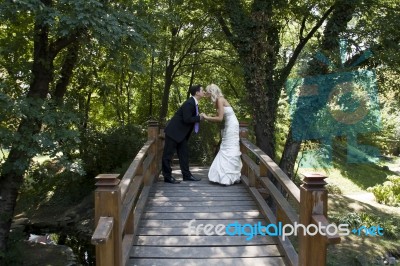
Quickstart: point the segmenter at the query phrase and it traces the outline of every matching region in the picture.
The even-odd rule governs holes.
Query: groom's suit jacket
[[[191,97],[184,102],[171,119],[167,124],[165,130],[165,134],[172,139],[178,143],[179,143],[186,138],[188,139],[194,127],[195,122],[200,122],[200,116],[196,114],[196,110],[195,101],[193,97]]]

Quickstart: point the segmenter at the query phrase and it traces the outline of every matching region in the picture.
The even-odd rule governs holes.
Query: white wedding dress
[[[209,170],[208,177],[211,182],[216,182],[225,185],[231,185],[240,182],[241,170],[242,166],[241,157],[239,138],[239,123],[232,108],[233,107],[224,107],[224,117],[225,125],[222,131],[222,139],[219,151],[211,165]]]

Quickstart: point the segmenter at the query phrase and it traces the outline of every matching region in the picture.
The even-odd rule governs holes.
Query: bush
[[[112,172],[126,164],[127,161],[132,161],[135,157],[137,153],[144,144],[146,139],[145,130],[135,125],[129,125],[124,127],[116,128],[111,129],[105,132],[91,131],[86,132],[82,140],[81,153],[84,169],[88,177],[94,177],[101,173],[108,173]],[[124,174],[122,171],[120,174]]]
[[[358,228],[362,226],[370,227],[379,225],[383,230],[383,237],[391,239],[399,239],[398,231],[400,228],[400,219],[394,217],[390,218],[383,218],[370,213],[362,212],[359,213],[351,212],[348,213],[343,215],[331,217],[334,222],[338,224],[348,224],[350,229],[354,228]]]
[[[143,145],[145,141],[145,135],[143,130],[135,126],[127,126],[122,128],[116,128],[105,132],[89,131],[84,134],[82,139],[80,153],[74,154],[70,161],[53,159],[45,161],[42,163],[34,162],[26,175],[24,184],[20,191],[19,204],[21,207],[34,210],[38,205],[55,203],[59,206],[67,206],[70,204],[78,202],[90,192],[94,189],[94,177],[101,173],[118,173],[122,176],[139,150]]]
[[[34,162],[24,177],[24,183],[20,190],[17,207],[18,207],[17,211],[25,212],[29,210],[35,213],[35,209],[42,205],[57,204],[57,206],[68,206],[73,203],[79,202],[83,197],[87,196],[89,192],[93,190],[93,178],[89,179],[84,177],[82,172],[77,171],[73,168],[66,165],[64,161],[54,160],[47,160],[41,163],[37,162]],[[75,163],[78,164],[79,160]]]
[[[400,176],[388,176],[387,181],[382,184],[377,185],[372,187],[367,188],[368,191],[373,193],[377,201],[377,202],[388,205],[393,206],[400,206]]]
[[[339,186],[338,186],[334,184],[328,184],[325,186],[329,194],[340,195],[344,194],[342,192],[342,191]]]
[[[189,147],[190,164],[207,165],[209,166],[215,157],[218,150],[218,145],[221,138],[220,131],[220,124],[206,123],[202,123],[200,127],[199,133],[197,134],[192,133],[188,143]]]

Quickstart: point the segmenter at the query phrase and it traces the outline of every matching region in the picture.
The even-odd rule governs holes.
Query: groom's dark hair
[[[195,85],[194,85],[190,87],[189,91],[192,96],[193,96],[197,93],[196,92],[200,91],[200,90],[202,86],[199,84]]]

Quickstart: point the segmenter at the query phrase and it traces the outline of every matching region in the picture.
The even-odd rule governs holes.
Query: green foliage
[[[332,194],[339,195],[343,194],[342,191],[339,186],[338,186],[334,184],[328,184],[325,186],[329,194]]]
[[[333,220],[340,224],[343,223],[343,224],[347,224],[352,227],[357,227],[361,225],[363,223],[359,214],[354,212],[349,212],[351,213],[348,213],[338,217],[331,217]]]
[[[339,224],[348,224],[350,229],[357,228],[361,226],[371,227],[372,226],[380,226],[383,230],[383,237],[390,239],[399,239],[400,237],[398,234],[400,227],[400,219],[395,217],[389,218],[390,219],[380,217],[370,213],[364,212],[357,213],[355,212],[349,212],[343,215],[335,216],[331,217],[333,221]]]
[[[23,206],[24,211],[33,210],[39,206],[45,204],[57,204],[59,207],[78,202],[94,189],[94,177],[101,173],[106,173],[118,171],[119,174],[123,175],[130,163],[144,143],[144,135],[142,130],[135,126],[126,126],[128,127],[112,129],[106,132],[96,132],[86,133],[81,144],[81,153],[75,154],[68,160],[47,160],[43,162],[35,161],[30,168],[29,172],[25,176],[25,181],[20,193],[19,206]]]
[[[210,165],[214,158],[219,147],[218,146],[220,138],[221,137],[219,132],[220,128],[220,125],[211,123],[200,123],[200,130],[198,134],[193,133],[189,140],[189,144],[190,164]]]
[[[373,193],[377,201],[380,203],[392,206],[400,206],[400,176],[396,176],[392,175],[387,177],[387,182],[386,180],[383,184],[379,184],[375,186],[367,188],[368,191]]]
[[[381,130],[375,134],[367,136],[372,145],[379,147],[382,153],[398,155],[400,154],[400,90],[394,88],[400,88],[400,84],[396,70],[385,68],[377,72],[381,90],[381,94],[379,95],[380,101]]]
[[[68,1],[63,0],[54,2],[51,6],[38,1],[16,1],[12,4],[8,3],[3,3],[0,7],[3,11],[6,17],[12,21],[17,21],[9,17],[16,13],[26,17],[33,17],[39,22],[50,27],[52,31],[53,36],[62,37],[75,33],[78,31],[88,34],[104,43],[108,43],[112,47],[118,46],[127,41],[134,43],[138,42],[144,44],[144,40],[141,34],[148,30],[145,24],[141,23],[134,14],[134,8],[133,4],[125,5],[94,0],[84,0]]]
[[[36,99],[18,98],[13,101],[7,95],[0,93],[0,100],[7,107],[0,110],[0,117],[4,119],[0,123],[0,128],[1,148],[10,150],[12,146],[24,151],[32,157],[38,154],[51,156],[51,158],[67,156],[73,153],[76,148],[79,141],[79,133],[75,126],[79,121],[79,115],[73,109],[73,107],[66,105],[57,105],[52,101],[48,101],[44,102]],[[28,132],[22,131],[16,133],[16,125],[23,119],[28,116],[36,121],[41,121],[40,125],[42,129],[39,133],[32,135]]]
[[[120,167],[125,163],[134,159],[137,153],[143,145],[145,141],[144,129],[134,125],[128,125],[123,127],[115,128],[110,129],[104,132],[100,132],[95,130],[87,130],[83,136],[80,150],[81,152],[81,157],[83,161],[83,167],[88,177],[92,178],[101,173],[109,173]],[[124,172],[118,174],[124,174]]]
[[[26,234],[22,231],[22,227],[17,229],[12,231],[9,236],[8,243],[7,243],[9,248],[8,249],[6,253],[4,255],[0,250],[0,261],[5,263],[3,264],[5,265],[23,265],[24,261],[21,257],[24,253],[25,251],[23,247],[20,243],[25,239],[26,239]]]
[[[6,151],[0,161],[7,157],[7,151],[13,144],[28,155],[47,155],[52,159],[42,164],[34,163],[26,176],[26,182],[20,194],[36,196],[41,204],[55,199],[56,192],[67,191],[71,199],[57,199],[60,204],[75,200],[92,190],[94,175],[110,172],[123,173],[145,140],[144,130],[131,124],[143,124],[151,116],[156,117],[161,108],[168,62],[172,60],[174,64],[169,102],[168,116],[172,115],[185,99],[188,86],[192,83],[218,83],[240,119],[254,120],[256,106],[249,106],[248,96],[254,96],[265,102],[268,97],[261,91],[251,95],[244,89],[243,71],[259,71],[272,79],[280,77],[296,46],[305,36],[326,9],[336,1],[276,1],[272,3],[274,9],[265,16],[268,21],[259,27],[270,27],[270,36],[260,36],[259,48],[264,40],[268,40],[268,53],[253,60],[248,68],[243,68],[244,61],[239,59],[214,16],[220,13],[225,16],[227,10],[220,1],[154,1],[141,1],[57,0],[49,7],[37,0],[17,0],[0,2],[0,152]],[[378,68],[379,90],[386,95],[381,101],[382,131],[361,137],[364,144],[378,145],[383,153],[393,153],[400,150],[399,109],[399,31],[398,0],[365,1],[358,8],[353,20],[344,34],[351,44],[346,55],[351,56],[367,48],[374,50],[374,56],[364,67]],[[57,107],[51,102],[60,73],[65,51],[61,51],[54,61],[54,75],[46,102],[38,108],[24,100],[32,80],[33,44],[35,20],[49,26],[49,43],[75,34],[80,45],[79,58],[62,106]],[[343,175],[363,189],[383,182],[388,172],[371,165],[349,165],[344,161],[346,149],[337,149],[335,167],[341,170]],[[200,133],[190,138],[190,163],[208,164],[212,161],[219,138],[219,125],[202,123]],[[281,99],[278,110],[275,136],[279,153],[284,145],[289,124],[287,102]],[[296,64],[296,70],[305,69],[312,55],[319,50],[320,37],[325,28],[321,28],[304,49]],[[43,122],[41,132],[33,136],[15,133],[25,114]],[[243,6],[243,13],[232,13],[224,18],[229,22],[234,16],[247,15],[257,6],[253,3],[270,4],[254,1],[224,1],[232,4],[229,8]],[[245,23],[237,23],[234,27],[243,28],[236,37],[238,42],[251,43],[257,28],[250,31]],[[378,190],[384,201],[395,190],[384,183]],[[267,73],[256,63],[270,60],[273,73]],[[203,101],[202,108],[207,114],[215,114],[215,107]],[[339,187],[327,185],[330,193],[340,193]],[[347,219],[361,222],[368,218],[352,216]],[[269,79],[264,88],[266,92],[273,84]],[[250,53],[251,45],[245,45],[241,48]],[[273,112],[263,113],[263,116],[274,116]],[[251,79],[251,87],[258,83]],[[331,58],[336,62],[340,58]]]
[[[339,170],[342,176],[348,179],[363,190],[365,190],[369,187],[379,184],[383,183],[387,176],[393,172],[383,169],[375,162],[365,163],[348,163],[347,158],[348,158],[347,154],[349,149],[357,150],[357,147],[353,147],[347,144],[346,138],[337,138],[333,143],[333,164],[334,168]]]
[[[26,213],[34,212],[39,206],[55,204],[61,208],[79,202],[83,197],[87,196],[87,193],[93,189],[93,183],[90,179],[85,177],[81,168],[81,161],[77,160],[67,163],[62,160],[46,160],[42,162],[35,160],[26,174],[24,179],[24,183],[20,190],[20,197],[18,201],[19,208]]]
[[[21,189],[21,193],[29,196],[28,202],[30,202],[33,206],[42,202],[48,202],[51,198],[54,193],[54,190],[57,186],[58,172],[62,171],[62,168],[55,162],[50,161],[46,161],[42,163],[33,163],[29,171],[26,175],[23,186]],[[67,183],[67,180],[63,181]]]

